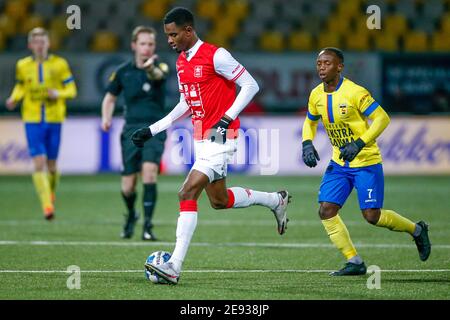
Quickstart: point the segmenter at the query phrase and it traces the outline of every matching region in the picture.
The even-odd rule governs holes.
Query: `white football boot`
[[[287,209],[288,203],[290,203],[291,196],[289,194],[287,190],[285,190],[277,192],[280,199],[279,205],[273,210],[272,211],[274,214],[277,222],[278,228],[278,232],[280,235],[284,234],[286,229],[287,229],[287,223],[289,220],[287,217]]]
[[[152,264],[145,264],[145,267],[151,272],[153,272],[167,281],[171,284],[177,284],[179,279],[180,273],[176,271],[172,262],[167,262],[156,266]]]

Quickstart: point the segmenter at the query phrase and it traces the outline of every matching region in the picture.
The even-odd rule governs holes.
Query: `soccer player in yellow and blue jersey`
[[[347,262],[343,269],[330,273],[334,276],[361,275],[366,273],[366,266],[354,247],[348,231],[337,211],[344,205],[354,186],[357,191],[360,208],[365,219],[371,224],[389,229],[393,231],[406,232],[412,235],[422,261],[427,260],[432,250],[428,235],[428,225],[422,221],[415,223],[392,210],[383,209],[384,191],[384,176],[380,151],[376,143],[376,139],[390,123],[389,116],[367,90],[341,75],[344,65],[344,57],[342,51],[336,48],[326,48],[320,51],[316,63],[317,71],[322,83],[313,89],[309,98],[307,116],[304,123],[302,136],[303,142],[302,158],[305,164],[310,167],[316,167],[319,156],[312,143],[317,129],[319,119],[321,119],[333,148],[332,157],[321,182],[318,200],[320,205],[319,214],[323,225],[330,239],[346,258]]]
[[[50,43],[48,33],[44,28],[35,28],[28,33],[28,48],[32,51],[32,55],[19,60],[16,65],[16,84],[11,95],[6,102],[6,106],[9,110],[13,110],[19,101],[23,100],[21,111],[22,117],[24,123],[29,152],[34,164],[33,182],[40,199],[45,218],[49,220],[54,219],[54,203],[56,186],[59,179],[56,162],[60,145],[61,127],[66,115],[66,107],[65,100],[76,96],[77,92],[76,85],[68,64],[64,58],[48,53]]]

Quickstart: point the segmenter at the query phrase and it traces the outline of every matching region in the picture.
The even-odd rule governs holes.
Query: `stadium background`
[[[300,131],[310,90],[319,83],[315,70],[315,59],[318,49],[327,46],[335,46],[344,50],[346,58],[344,75],[367,88],[393,118],[393,122],[381,140],[387,173],[450,173],[450,121],[450,0],[325,0],[321,1],[191,0],[137,0],[129,1],[113,0],[91,1],[41,0],[0,0],[0,112],[2,126],[0,140],[0,173],[30,172],[32,164],[27,156],[23,130],[18,121],[18,111],[12,113],[5,110],[4,103],[14,85],[14,68],[16,60],[29,54],[26,48],[26,34],[32,27],[43,26],[50,30],[52,50],[67,58],[74,73],[79,92],[77,98],[68,102],[68,121],[63,131],[60,166],[63,173],[89,173],[121,170],[118,144],[121,125],[122,100],[118,103],[115,114],[116,118],[111,134],[103,134],[99,131],[101,102],[107,79],[116,66],[130,57],[130,33],[134,26],[141,24],[152,25],[158,30],[158,50],[160,57],[174,67],[176,54],[170,50],[162,28],[162,17],[173,6],[182,5],[192,10],[196,16],[196,27],[201,38],[227,48],[246,66],[260,84],[261,90],[243,114],[244,129],[266,130],[269,138],[265,140],[259,135],[241,140],[241,151],[250,154],[231,169],[243,173],[260,173],[266,159],[255,158],[251,153],[258,154],[261,144],[282,138],[279,149],[278,171],[269,170],[267,174],[321,174],[325,161],[316,170],[307,170],[299,159]],[[175,174],[187,171],[190,165],[180,166],[183,160],[174,160],[175,155],[166,151],[163,170]],[[78,5],[81,11],[80,29],[68,30],[66,22],[72,12],[68,13],[67,8],[73,4]],[[175,73],[172,69],[168,87],[167,111],[174,106],[178,98]],[[374,12],[366,9],[374,4],[380,9],[381,29],[369,29],[367,21]],[[323,131],[319,131],[318,146],[326,158],[329,152],[329,146]],[[169,132],[167,150],[180,143],[179,133]],[[189,122],[183,122],[177,127],[189,129]],[[190,150],[185,140],[182,147]],[[399,161],[404,169],[398,170]],[[81,147],[86,152],[77,152]]]
[[[120,0],[80,1],[52,0],[0,0],[0,299],[270,299],[302,300],[307,299],[449,299],[449,218],[448,214],[450,187],[450,0],[289,0],[188,0],[184,1],[156,0],[124,1]],[[120,159],[118,137],[122,123],[120,102],[111,135],[100,131],[100,106],[107,77],[117,65],[129,57],[130,32],[135,25],[150,24],[158,30],[158,54],[173,67],[176,55],[168,48],[160,20],[169,8],[178,5],[186,6],[196,14],[199,37],[230,49],[257,79],[262,90],[241,117],[248,136],[242,147],[243,162],[230,167],[239,174],[230,175],[229,183],[267,191],[285,187],[293,194],[288,232],[281,238],[276,232],[272,215],[258,207],[214,212],[204,195],[199,201],[200,220],[184,268],[182,281],[177,287],[151,286],[144,280],[143,263],[151,251],[173,249],[178,209],[176,194],[189,167],[182,160],[191,158],[189,152],[180,157],[179,136],[170,134],[164,160],[166,173],[158,178],[158,206],[155,211],[155,229],[162,242],[146,243],[139,240],[139,231],[130,242],[119,239],[124,211],[120,196]],[[382,269],[381,290],[368,290],[365,277],[331,280],[326,274],[342,264],[342,257],[329,241],[317,216],[316,197],[321,175],[330,155],[328,139],[320,129],[315,143],[321,155],[320,165],[311,171],[300,160],[300,135],[309,91],[319,82],[314,69],[317,51],[324,46],[336,46],[344,49],[346,60],[345,75],[366,87],[391,115],[392,123],[379,140],[387,174],[385,204],[416,221],[423,219],[429,223],[434,252],[425,264],[419,261],[415,247],[406,236],[368,226],[360,216],[355,193],[341,212],[359,252],[369,265],[375,264]],[[26,48],[26,34],[34,26],[46,26],[51,32],[52,50],[67,58],[74,73],[79,92],[77,99],[68,102],[68,119],[64,127],[59,164],[63,173],[56,200],[56,219],[50,224],[43,219],[29,174],[32,168],[18,111],[8,112],[3,105],[13,86],[15,61],[29,54]],[[81,7],[81,30],[67,30],[67,7],[73,3]],[[381,30],[369,30],[366,26],[368,5],[378,5],[381,10]],[[81,290],[69,290],[67,269],[71,264],[81,268]],[[168,94],[168,110],[178,97],[173,69]],[[177,123],[178,133],[189,135],[189,121]],[[167,308],[165,313],[176,315],[178,308]]]

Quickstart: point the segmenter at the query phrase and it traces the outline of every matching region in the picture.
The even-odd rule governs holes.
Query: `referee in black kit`
[[[123,168],[121,183],[121,194],[127,209],[126,220],[120,237],[127,239],[133,236],[135,224],[139,217],[139,213],[134,209],[137,196],[136,187],[139,172],[141,172],[143,185],[143,198],[144,220],[142,240],[155,241],[157,240],[152,230],[153,226],[152,219],[157,197],[157,190],[156,185],[159,166],[164,149],[164,145],[166,138],[166,133],[160,133],[153,139],[145,143],[144,147],[139,149],[134,146],[130,138],[132,133],[137,129],[155,122],[164,117],[166,80],[168,75],[169,69],[167,64],[160,61],[155,53],[156,45],[156,32],[154,28],[146,26],[139,26],[133,29],[131,47],[134,53],[133,59],[119,66],[115,72],[110,76],[109,83],[102,104],[102,130],[107,131],[111,128],[113,114],[117,97],[123,92],[125,102],[124,111],[125,123],[121,135],[121,144]]]

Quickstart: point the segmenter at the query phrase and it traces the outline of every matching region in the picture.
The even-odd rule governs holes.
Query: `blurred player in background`
[[[59,174],[57,168],[57,160],[60,142],[62,124],[66,115],[66,99],[75,98],[77,94],[76,85],[68,64],[64,58],[48,53],[50,44],[48,32],[42,28],[33,28],[28,35],[28,48],[32,51],[32,56],[21,59],[16,63],[16,84],[11,95],[6,102],[6,107],[10,110],[14,109],[19,101],[23,99],[21,111],[24,123],[29,152],[33,160],[34,167],[33,180],[35,188],[39,196],[43,211],[46,219],[50,220],[54,218],[55,210],[54,204],[56,187],[59,179]]]
[[[176,63],[180,95],[180,101],[166,117],[148,127],[144,127],[133,134],[132,139],[137,146],[142,147],[144,142],[170,127],[172,123],[190,112],[194,129],[195,153],[195,162],[178,194],[180,205],[180,212],[176,232],[176,245],[170,260],[166,263],[158,266],[148,265],[151,272],[155,272],[171,283],[177,283],[184,259],[197,224],[197,200],[204,189],[214,209],[240,208],[256,205],[262,205],[273,211],[277,222],[279,235],[285,232],[287,221],[287,207],[289,196],[287,191],[273,192],[269,193],[236,187],[227,189],[226,185],[227,165],[237,148],[237,131],[240,125],[238,115],[252,99],[259,89],[257,83],[245,68],[226,50],[200,40],[195,32],[193,15],[188,9],[177,7],[168,12],[164,19],[164,28],[170,46],[180,54]],[[242,88],[236,97],[236,83]]]
[[[122,160],[123,166],[121,188],[122,197],[128,210],[121,238],[132,238],[135,224],[139,217],[138,213],[135,209],[135,202],[137,197],[136,186],[139,172],[141,173],[143,185],[143,206],[145,219],[143,228],[142,239],[153,241],[157,240],[152,230],[153,226],[152,219],[157,197],[157,190],[156,186],[159,166],[164,149],[166,137],[165,131],[159,134],[140,149],[135,147],[130,138],[132,133],[143,126],[147,126],[164,117],[165,99],[165,86],[168,73],[168,67],[165,63],[158,61],[158,57],[155,53],[156,47],[156,32],[153,28],[145,26],[139,26],[133,29],[131,47],[134,53],[134,58],[120,66],[111,76],[107,91],[102,103],[102,128],[105,132],[110,129],[117,96],[123,92],[125,103],[124,113],[125,124],[122,130],[121,139]]]
[[[388,125],[390,120],[387,114],[366,89],[345,78],[341,75],[344,65],[344,55],[338,48],[325,48],[319,53],[316,64],[318,74],[323,83],[319,84],[310,94],[307,116],[303,128],[303,161],[309,167],[315,167],[320,158],[312,143],[315,135],[319,118],[323,123],[333,148],[333,155],[324,175],[319,192],[319,215],[327,233],[331,240],[347,259],[346,265],[340,270],[330,273],[334,276],[361,275],[366,273],[366,266],[354,247],[347,229],[337,211],[344,205],[354,186],[357,190],[360,207],[365,219],[371,224],[392,230],[411,234],[416,244],[421,261],[427,260],[432,250],[428,235],[428,225],[422,221],[415,223],[391,210],[383,209],[384,191],[384,176],[380,151],[375,141]]]

